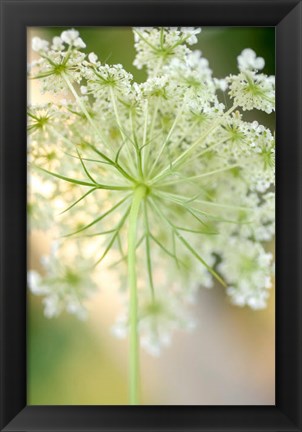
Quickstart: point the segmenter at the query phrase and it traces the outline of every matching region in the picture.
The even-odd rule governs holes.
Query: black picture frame
[[[1,347],[1,387],[0,426],[2,431],[150,431],[224,431],[228,430],[253,431],[301,431],[301,378],[301,262],[301,173],[302,169],[301,148],[301,60],[302,0],[150,0],[51,0],[0,0],[1,6],[1,179]],[[277,192],[276,225],[277,229],[276,292],[276,406],[270,406],[104,406],[26,406],[26,108],[26,26],[55,26],[137,25],[228,26],[272,26],[276,27],[277,137]]]

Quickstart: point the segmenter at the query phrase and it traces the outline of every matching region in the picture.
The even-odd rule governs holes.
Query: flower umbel
[[[64,309],[83,318],[85,314],[84,302],[97,287],[90,275],[111,256],[109,267],[119,271],[126,300],[126,313],[116,322],[115,331],[118,336],[129,333],[130,403],[138,404],[139,343],[152,354],[159,355],[162,347],[170,344],[173,331],[180,329],[191,330],[194,326],[188,312],[200,285],[209,288],[216,282],[223,285],[232,303],[256,309],[266,308],[272,271],[272,256],[265,251],[264,241],[269,241],[274,235],[274,134],[256,121],[248,122],[240,111],[259,110],[271,113],[275,104],[274,77],[257,72],[264,68],[264,60],[250,49],[244,50],[238,57],[239,74],[217,79],[200,51],[190,50],[201,30],[197,28],[150,28],[133,28],[136,53],[134,66],[147,69],[147,80],[137,84],[121,64],[111,65],[101,62],[95,53],[84,53],[85,44],[76,29],[65,31],[50,42],[34,38],[31,44],[40,57],[31,65],[30,78],[41,81],[42,91],[63,95],[61,101],[41,106],[30,106],[28,113],[29,161],[31,165],[31,181],[40,187],[31,191],[30,209],[33,228],[48,229],[53,225],[56,238],[61,237],[60,242],[49,256],[43,260],[43,274],[29,271],[29,284],[33,292],[44,296],[45,316],[58,316]],[[227,109],[221,99],[222,92],[228,92],[232,105]],[[74,245],[74,257],[64,251],[70,244]],[[52,188],[45,198],[41,198],[51,179]],[[38,222],[44,210],[47,216],[42,224]]]

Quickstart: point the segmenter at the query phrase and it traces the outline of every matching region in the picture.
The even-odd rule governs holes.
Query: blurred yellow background
[[[178,333],[174,335],[172,346],[162,352],[160,358],[154,358],[142,351],[141,362],[142,403],[158,405],[275,405],[275,323],[274,292],[272,291],[268,309],[261,311],[252,311],[247,308],[241,309],[230,304],[222,287],[216,286],[210,290],[200,289],[198,301],[192,309],[197,321],[197,328],[191,333]],[[128,404],[127,377],[127,340],[121,341],[113,336],[111,328],[122,307],[118,290],[117,275],[102,270],[102,289],[87,305],[89,316],[86,322],[78,321],[76,317],[67,314],[51,319],[44,318],[41,298],[28,294],[28,334],[27,354],[28,360],[27,401],[29,405],[69,405]],[[200,49],[209,61],[215,76],[219,78],[236,71],[236,56],[246,47],[252,48],[266,60],[265,74],[274,74],[275,54],[275,37],[273,28],[214,28],[204,28],[195,49]],[[132,64],[134,58],[133,37],[130,28],[91,28],[79,28],[81,35],[87,46],[87,52],[96,52],[101,60],[110,63],[121,63],[139,82],[145,78],[144,71],[136,71]],[[49,237],[37,231],[30,236],[28,244],[29,268],[40,270],[39,258],[49,251]],[[28,62],[33,58],[30,48],[33,35],[50,39],[66,28],[28,28]],[[29,102],[34,103],[50,100],[48,95],[40,96],[37,83],[30,82],[29,87]],[[274,130],[274,117],[261,114],[257,120]]]

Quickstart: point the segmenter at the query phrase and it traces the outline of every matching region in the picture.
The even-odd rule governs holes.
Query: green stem
[[[203,134],[194,142],[182,153],[171,163],[158,174],[154,177],[152,183],[158,180],[166,177],[170,175],[171,169],[177,168],[187,159],[187,155],[197,146],[203,142],[209,135],[221,125],[222,119],[220,118],[213,122],[204,134]],[[237,105],[233,105],[228,111],[224,113],[223,118],[225,118],[231,114],[237,107]],[[209,149],[205,149],[205,152],[212,147],[211,146],[207,148]],[[213,147],[217,145],[216,142]]]
[[[140,205],[146,194],[146,187],[143,185],[138,185],[134,192],[129,218],[128,245],[128,282],[130,298],[130,314],[129,321],[130,325],[129,334],[130,345],[129,356],[129,389],[130,405],[139,405],[139,349],[138,326],[138,308],[137,285],[136,258],[136,247],[137,225]]]
[[[93,120],[88,112],[84,103],[77,93],[74,87],[65,72],[63,72],[62,75],[69,89],[75,98],[79,106],[82,110],[87,119],[96,133],[104,144],[105,146],[105,141],[103,136]]]

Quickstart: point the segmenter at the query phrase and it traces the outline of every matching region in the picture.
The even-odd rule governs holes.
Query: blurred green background
[[[199,322],[196,330],[190,334],[176,334],[171,347],[163,352],[160,358],[153,358],[142,352],[142,382],[143,404],[234,405],[275,405],[275,327],[274,300],[273,291],[267,310],[255,312],[230,305],[223,289],[217,286],[211,290],[201,290],[193,310]],[[108,284],[108,290],[102,290],[88,307],[90,313],[88,321],[82,322],[67,314],[50,320],[44,317],[41,299],[28,294],[27,363],[28,370],[27,395],[29,405],[127,404],[127,342],[115,339],[110,330],[120,309],[120,305],[117,290],[112,289],[114,282]],[[236,73],[237,57],[244,48],[251,48],[267,62],[263,73],[270,75],[275,73],[275,28],[225,28],[207,27],[199,36],[199,43],[191,48],[201,50],[209,62],[215,77],[222,78],[231,73]],[[86,52],[96,52],[102,62],[120,63],[134,75],[134,79],[140,82],[146,78],[145,72],[136,70],[132,64],[135,54],[131,28],[91,27],[80,27],[80,33],[87,46]],[[49,250],[49,237],[37,231],[28,240],[29,268],[40,269],[39,258]],[[38,36],[48,39],[61,33],[65,27],[28,28],[28,61],[35,57],[30,49],[32,36]],[[29,103],[47,101],[48,95],[40,97],[38,89],[31,83],[29,87]],[[256,120],[275,130],[274,115],[257,114]],[[245,118],[255,119],[254,113],[249,113]]]

